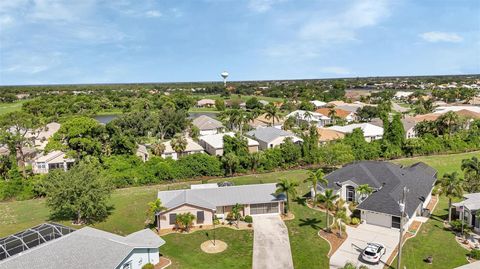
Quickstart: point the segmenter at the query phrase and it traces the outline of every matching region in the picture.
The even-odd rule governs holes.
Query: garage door
[[[392,216],[377,213],[373,212],[369,212],[363,211],[363,216],[367,223],[369,224],[381,226],[386,227],[391,227],[392,222],[391,217]]]
[[[276,203],[264,203],[260,204],[251,204],[250,207],[250,213],[251,215],[262,214],[266,214],[277,213],[279,212],[278,205],[280,204]]]

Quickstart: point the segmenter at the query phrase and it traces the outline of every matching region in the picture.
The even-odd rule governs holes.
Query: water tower
[[[224,85],[226,88],[226,84],[227,78],[229,75],[229,73],[225,71],[220,74],[223,79]]]

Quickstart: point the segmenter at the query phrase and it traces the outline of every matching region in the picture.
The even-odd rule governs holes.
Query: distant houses
[[[198,100],[196,104],[196,107],[204,108],[207,107],[214,107],[215,105],[215,100],[211,99],[200,99],[202,100]]]
[[[186,138],[187,144],[185,150],[181,152],[177,152],[173,149],[171,144],[171,140],[164,142],[163,144],[165,148],[164,152],[161,155],[162,158],[171,158],[174,160],[178,160],[180,157],[192,154],[200,153],[204,153],[204,150],[202,146],[201,146],[190,138]]]
[[[71,167],[74,164],[75,160],[66,156],[66,154],[60,151],[53,151],[47,154],[43,154],[35,158],[32,162],[32,172],[36,174],[44,174],[48,173],[52,170],[57,169],[61,169],[65,171]]]
[[[218,156],[223,156],[224,141],[223,138],[225,136],[235,137],[235,133],[231,132],[221,133],[209,135],[201,136],[199,139],[199,144],[203,147],[205,151],[211,155]],[[257,152],[259,147],[259,142],[249,138],[245,138],[247,139],[248,150],[250,153]]]
[[[337,131],[343,133],[343,134],[352,133],[354,129],[360,128],[363,132],[366,141],[369,142],[381,139],[383,136],[383,132],[384,132],[383,128],[369,123],[359,123],[357,124],[353,124],[342,126],[334,126],[328,127],[328,129]]]
[[[294,143],[298,143],[304,141],[295,135],[291,132],[279,129],[272,127],[266,127],[264,128],[259,128],[255,130],[249,131],[246,135],[251,138],[259,142],[259,148],[262,150],[273,148],[280,145],[286,141],[286,139],[290,139]]]
[[[249,123],[249,126],[255,129],[261,127],[274,127],[278,129],[281,129],[284,122],[284,118],[282,117],[280,117],[275,119],[272,117],[268,118],[266,114],[262,114]]]
[[[402,124],[404,128],[405,134],[405,139],[414,138],[418,137],[416,132],[415,127],[418,122],[415,118],[411,117],[407,117],[401,119]],[[383,128],[383,122],[384,121],[379,118],[375,118],[370,121],[371,124]]]
[[[286,118],[288,118],[292,117],[298,121],[302,121],[310,123],[314,123],[319,127],[321,127],[327,125],[331,123],[331,119],[326,115],[320,113],[302,110],[295,110],[287,115]]]
[[[326,144],[326,143],[342,139],[345,137],[345,134],[341,132],[334,130],[326,128],[317,128],[317,132],[319,137],[319,143],[322,144]]]
[[[224,126],[221,122],[217,120],[205,115],[202,115],[198,117],[194,119],[193,118],[192,124],[197,127],[200,131],[200,135],[211,135],[219,133],[223,131],[225,127]]]
[[[309,102],[314,105],[315,109],[318,109],[326,106],[327,103],[326,103],[322,101],[316,100],[311,101]]]
[[[331,118],[333,114],[334,115],[339,119],[343,120],[348,123],[359,120],[357,115],[356,112],[342,109],[337,107],[333,107],[331,108],[321,108],[316,110],[315,112],[325,115],[326,115]],[[334,122],[334,119],[331,119],[332,122]]]

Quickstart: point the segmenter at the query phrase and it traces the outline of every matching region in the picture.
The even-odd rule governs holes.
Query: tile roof
[[[333,109],[336,113],[336,116],[344,119],[352,113],[353,112],[349,111],[335,107],[336,108],[321,108],[316,110],[315,112],[320,113],[324,115],[329,115],[331,110]]]
[[[62,268],[80,269],[87,268],[116,268],[134,249],[141,248],[158,248],[166,242],[152,231],[148,229],[142,230],[131,234],[125,237],[88,227],[84,227],[76,231],[57,239],[55,239],[26,251],[19,255],[13,256],[0,262],[0,268],[16,269],[27,268],[31,269]]]
[[[215,210],[217,206],[233,205],[237,203],[240,204],[246,204],[265,203],[277,201],[285,201],[285,195],[275,196],[276,187],[276,183],[270,183],[268,184],[258,184],[234,186],[211,188],[202,188],[166,191],[158,191],[158,197],[166,208],[171,209],[186,204],[197,206],[208,209]]]
[[[212,118],[205,115],[201,115],[193,120],[192,123],[194,125],[201,130],[210,130],[222,128],[224,127],[222,123],[221,122],[217,120]]]
[[[404,185],[409,191],[407,195],[407,204],[406,209],[408,216],[412,216],[418,207],[427,197],[431,192],[436,181],[436,171],[429,166],[423,163],[419,163],[406,167],[388,162],[374,161],[361,161],[348,164],[324,177],[328,180],[327,188],[340,189],[339,183],[350,181],[358,185],[368,184],[372,188],[377,189],[371,195],[358,205],[357,209],[361,209],[398,216],[400,215],[398,203],[401,199]],[[320,189],[324,187],[319,184]]]
[[[337,131],[325,128],[317,128],[317,132],[319,136],[319,141],[324,142],[336,140],[345,138],[345,134]]]

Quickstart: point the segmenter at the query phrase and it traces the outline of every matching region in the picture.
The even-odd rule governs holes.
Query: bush
[[[353,225],[358,225],[360,223],[360,219],[355,217],[351,218],[350,224],[351,223]]]
[[[148,263],[144,265],[143,264],[142,269],[154,269],[154,265],[150,263]]]
[[[470,253],[469,252],[469,257],[476,260],[480,260],[480,250],[476,249],[472,249]]]
[[[454,220],[450,222],[451,228],[453,231],[460,232],[462,228],[462,222],[459,220]],[[464,226],[466,226],[465,224]]]
[[[247,223],[253,223],[253,219],[252,216],[248,215],[247,214],[244,218],[244,221]]]

